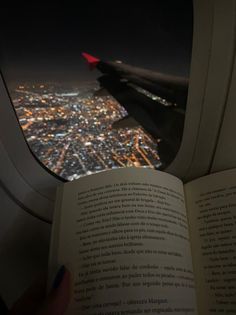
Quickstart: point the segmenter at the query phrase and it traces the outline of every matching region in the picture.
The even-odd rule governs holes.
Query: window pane
[[[33,152],[50,170],[71,181],[79,176],[106,169],[127,166],[164,168],[173,160],[181,143],[188,87],[188,80],[191,58],[193,12],[192,1],[182,0],[175,3],[168,1],[151,1],[134,5],[131,1],[122,6],[106,1],[84,3],[80,11],[70,8],[43,8],[35,6],[15,13],[5,7],[3,11],[5,16],[12,16],[2,26],[4,36],[2,40],[1,68],[20,122],[26,138]]]

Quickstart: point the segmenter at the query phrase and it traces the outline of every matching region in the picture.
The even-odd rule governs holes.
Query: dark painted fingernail
[[[65,267],[63,264],[58,271],[54,280],[53,284],[53,288],[55,289],[59,287],[65,273]]]

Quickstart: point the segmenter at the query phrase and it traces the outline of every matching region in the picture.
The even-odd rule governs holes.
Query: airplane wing
[[[142,126],[144,130],[150,134],[155,139],[160,139],[162,140],[159,146],[159,154],[162,160],[166,161],[175,157],[180,145],[182,136],[184,121],[184,112],[165,106],[140,93],[131,87],[117,79],[112,78],[109,76],[104,75],[98,79],[99,83],[125,108],[129,115],[129,122],[131,117]],[[115,123],[116,129],[119,124],[119,121]]]
[[[82,53],[82,55],[86,60],[91,70],[95,68],[104,74],[114,77],[118,78],[124,82],[130,83],[164,99],[167,103],[176,104],[181,108],[185,109],[187,100],[188,88],[188,79],[184,77],[175,76],[153,71],[146,69],[136,67],[126,64],[119,62],[105,62],[97,58],[86,53]]]
[[[132,116],[128,115],[123,118],[119,120],[114,122],[112,125],[112,126],[114,129],[129,128],[131,129],[132,128],[140,127],[140,125]]]
[[[97,79],[102,89],[96,94],[107,92],[111,95],[125,108],[130,117],[121,121],[115,122],[114,127],[118,128],[119,125],[127,126],[131,121],[134,126],[134,120],[140,124],[146,132],[148,132],[154,139],[162,141],[158,144],[158,152],[162,161],[169,163],[175,157],[180,145],[182,136],[185,112],[182,108],[178,108],[174,106],[166,106],[162,103],[160,97],[154,100],[147,92],[143,93],[143,85],[138,84],[138,81],[130,80],[131,74],[143,82],[145,80],[147,84],[155,85],[146,78],[144,80],[144,73],[140,70],[141,75],[139,79],[137,72],[137,68],[135,68],[135,73],[133,74],[126,69],[126,73],[121,71],[118,64],[118,67],[104,62],[96,58],[84,53],[83,56],[85,57],[91,68],[96,68],[104,74]],[[162,89],[166,93],[173,90],[174,81],[168,86],[165,76]],[[178,86],[182,86],[182,81]]]

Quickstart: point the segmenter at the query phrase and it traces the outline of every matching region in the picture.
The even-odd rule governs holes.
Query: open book
[[[64,264],[72,273],[73,283],[71,303],[68,310],[68,314],[92,315],[129,314],[236,314],[236,170],[225,171],[203,177],[186,184],[182,183],[178,178],[163,172],[139,168],[124,168],[91,175],[63,185],[58,191],[53,228],[50,261],[50,271],[52,279],[59,265]]]

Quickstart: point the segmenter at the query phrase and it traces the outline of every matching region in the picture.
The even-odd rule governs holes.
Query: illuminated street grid
[[[12,90],[11,95],[18,117],[26,138],[32,150],[40,161],[53,172],[66,179],[72,180],[84,175],[112,168],[131,166],[144,167],[158,167],[161,165],[157,151],[157,141],[151,138],[142,128],[124,129],[112,129],[112,123],[127,115],[125,109],[121,106],[110,96],[100,97],[93,96],[96,87],[89,83],[80,88],[72,87],[68,88],[54,84],[41,84],[34,85],[25,84],[19,85]]]

